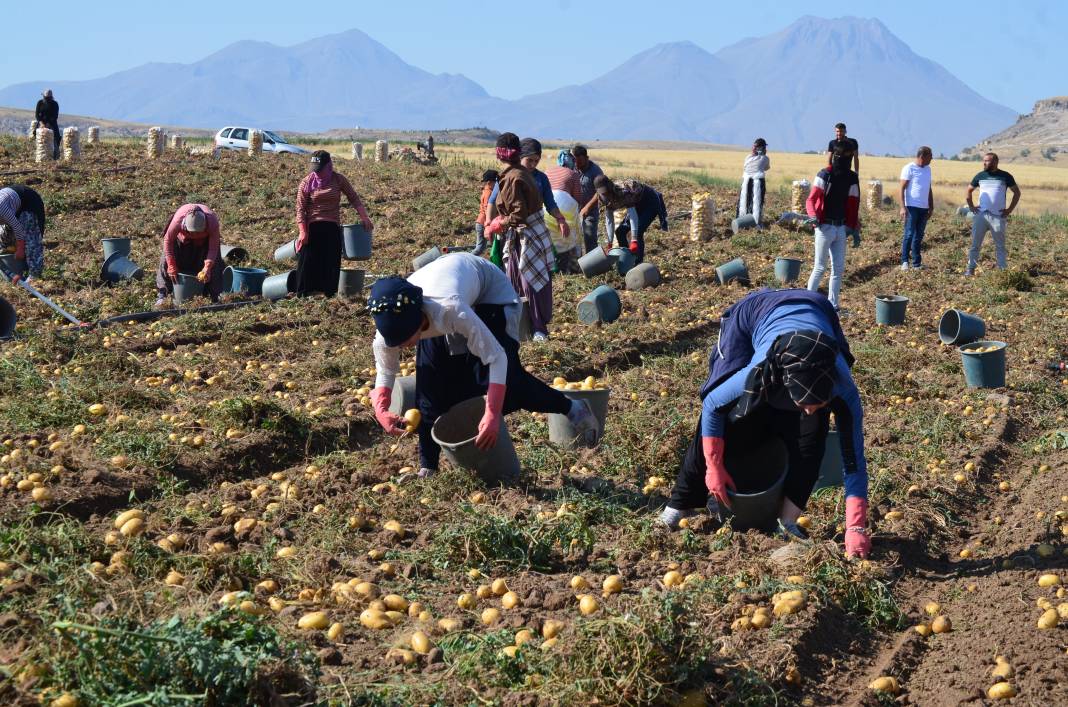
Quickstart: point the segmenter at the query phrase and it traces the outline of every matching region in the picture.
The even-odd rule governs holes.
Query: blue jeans
[[[806,288],[811,291],[817,291],[829,263],[831,272],[828,288],[828,298],[835,309],[839,309],[839,299],[842,279],[844,274],[846,250],[846,225],[819,224],[815,231],[815,256],[813,269]]]
[[[929,212],[927,208],[907,206],[902,243],[901,258],[901,263],[908,263],[911,254],[913,266],[921,266],[921,246],[929,216]]]

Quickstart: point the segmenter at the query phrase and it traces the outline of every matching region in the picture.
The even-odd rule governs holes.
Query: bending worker
[[[468,253],[449,253],[418,270],[406,279],[395,277],[380,279],[372,286],[367,306],[374,318],[377,331],[373,345],[377,377],[371,396],[376,418],[388,434],[400,435],[405,429],[405,420],[389,412],[394,380],[399,371],[400,348],[416,347],[416,401],[422,417],[418,429],[421,478],[434,474],[439,468],[440,449],[429,433],[435,421],[451,407],[470,398],[486,395],[486,404],[474,445],[487,450],[496,444],[501,416],[519,409],[548,413],[565,414],[588,444],[596,443],[600,428],[587,402],[573,401],[525,371],[519,359],[518,324],[521,305],[507,275],[489,261]]]
[[[829,414],[833,411],[841,442],[846,502],[845,553],[866,558],[871,548],[867,525],[867,475],[863,444],[861,400],[849,369],[854,362],[837,315],[824,296],[804,290],[761,290],[743,298],[724,312],[718,345],[710,357],[710,374],[701,389],[702,407],[696,434],[685,454],[670,501],[659,518],[671,529],[693,509],[707,506],[715,517],[723,507],[730,509],[730,492],[737,489],[724,464],[725,452],[764,445],[769,437],[779,437],[788,451],[788,466],[779,518],[780,533],[788,537],[807,538],[807,533],[796,524],[819,475],[829,424]]]
[[[14,247],[16,259],[26,261],[29,276],[26,281],[31,282],[42,275],[44,264],[43,237],[46,225],[44,203],[38,192],[28,186],[16,184],[0,189],[0,240],[5,248]]]
[[[167,296],[171,294],[180,274],[195,275],[204,286],[212,301],[217,301],[222,292],[223,282],[220,248],[221,241],[219,220],[214,211],[202,204],[185,204],[174,213],[163,236],[162,253],[156,276],[158,296],[154,306],[161,307]]]
[[[651,187],[632,179],[623,180],[617,186],[606,175],[600,175],[593,180],[599,204],[604,208],[607,239],[610,243],[614,233],[619,247],[628,248],[636,257],[636,264],[644,261],[645,244],[644,235],[655,219],[659,218],[661,231],[667,231],[668,227],[666,209],[662,195]],[[627,209],[629,219],[616,228],[614,218],[614,210]]]

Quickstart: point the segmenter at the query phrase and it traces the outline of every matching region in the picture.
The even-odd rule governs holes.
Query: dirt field
[[[1015,705],[1065,704],[1068,603],[1061,586],[1039,586],[1041,574],[1068,583],[1068,374],[1047,370],[1047,362],[1068,360],[1066,219],[1018,216],[1009,225],[1011,271],[992,272],[989,242],[977,278],[962,279],[968,225],[941,210],[929,225],[923,272],[898,272],[900,225],[893,210],[864,213],[864,243],[848,253],[843,325],[858,360],[854,370],[864,403],[874,549],[869,562],[841,558],[842,489],[818,491],[806,511],[814,540],[780,564],[769,557],[786,543],[755,532],[710,531],[703,519],[673,535],[654,524],[698,415],[697,394],[722,310],[751,288],[715,285],[714,267],[737,255],[746,259],[754,286],[770,284],[777,255],[811,259],[812,235],[773,227],[728,238],[734,187],[711,185],[720,213],[716,241],[692,243],[687,218],[693,192],[706,189],[668,165],[650,178],[667,199],[672,228],[649,233],[647,256],[666,276],[659,288],[621,294],[624,315],[612,325],[579,325],[574,304],[601,281],[558,276],[551,341],[523,344],[523,362],[542,379],[596,377],[612,388],[607,435],[598,450],[564,451],[548,444],[545,417],[516,412],[508,421],[524,470],[519,488],[487,488],[460,469],[401,484],[402,468],[416,463],[415,443],[382,435],[365,401],[372,376],[372,324],[358,299],[285,301],[77,332],[10,285],[2,292],[19,310],[18,338],[0,345],[1,464],[0,475],[0,703],[97,705],[506,704],[958,705],[986,703],[997,655],[1011,665]],[[219,159],[174,155],[146,163],[137,144],[88,145],[75,166],[35,166],[29,141],[0,138],[0,163],[44,194],[49,214],[44,291],[86,321],[150,308],[161,230],[174,207],[202,200],[220,213],[224,242],[249,249],[252,264],[283,272],[270,253],[295,235],[293,197],[306,163],[297,156],[225,154]],[[339,163],[367,203],[377,228],[369,274],[403,272],[424,248],[469,243],[479,188],[470,161],[431,168],[402,164]],[[989,338],[1009,343],[1008,386],[994,391],[966,388],[958,352],[937,340],[938,316],[952,306],[983,316]],[[129,236],[147,281],[109,288],[99,286],[100,237]],[[906,326],[876,326],[873,297],[886,292],[910,296]],[[377,601],[394,611],[384,629],[365,628],[360,616]],[[797,590],[800,600],[755,626],[779,593]],[[897,697],[868,688],[880,676],[898,680]],[[769,193],[769,214],[789,209],[783,189]],[[937,615],[951,620],[952,631],[921,636]],[[1037,628],[1046,606],[1059,615],[1059,627]],[[578,594],[597,597],[597,611],[580,614]],[[622,591],[601,595],[602,582],[618,574]]]

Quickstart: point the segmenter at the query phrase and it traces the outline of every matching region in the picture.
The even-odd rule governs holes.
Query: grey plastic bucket
[[[828,433],[825,443],[825,449],[818,476],[814,489],[843,485],[844,471],[841,453],[841,441],[837,430],[831,429]]]
[[[101,239],[104,259],[106,260],[113,254],[118,253],[124,256],[130,256],[131,252],[131,239],[126,237],[113,237]]]
[[[774,268],[774,274],[777,281],[784,284],[798,280],[801,270],[802,260],[793,258],[779,257],[775,259]]]
[[[436,245],[412,260],[412,266],[414,272],[439,258],[444,254],[440,250]]]
[[[986,332],[985,323],[981,318],[955,309],[950,309],[943,313],[939,322],[938,329],[940,341],[945,344],[959,346],[982,339]]]
[[[295,269],[288,272],[268,277],[263,280],[261,292],[264,298],[274,301],[285,297],[294,290],[296,284],[297,272]]]
[[[621,303],[618,293],[612,288],[607,285],[601,285],[591,292],[578,303],[577,314],[579,321],[585,324],[593,324],[598,322],[607,323],[614,322],[621,314]]]
[[[352,297],[361,294],[363,290],[365,271],[361,269],[356,269],[342,268],[339,273],[338,294],[342,296]]]
[[[518,326],[519,342],[531,341],[533,338],[533,326],[530,311],[529,303],[527,298],[521,298],[521,306],[520,317]]]
[[[587,253],[578,259],[578,264],[583,275],[588,278],[603,274],[611,270],[615,263],[615,257],[601,246],[597,246]]]
[[[753,215],[749,214],[748,214],[732,219],[731,226],[732,232],[736,234],[743,230],[746,230],[756,228],[757,223]]]
[[[774,527],[780,511],[783,495],[783,487],[787,471],[788,455],[784,443],[776,437],[770,437],[760,444],[740,451],[726,450],[724,464],[737,489],[735,493],[730,492],[731,510],[723,510],[731,519],[732,527],[739,529],[753,528],[766,530]]]
[[[343,226],[343,249],[345,258],[351,260],[366,260],[371,258],[372,252],[372,234],[366,231],[361,224],[351,224]]]
[[[625,276],[636,264],[636,255],[626,248],[617,247],[610,250],[609,255],[616,257],[616,268],[620,275]]]
[[[204,285],[197,279],[196,275],[192,275],[183,273],[179,273],[177,282],[173,284],[173,299],[176,306],[180,306],[183,302],[204,294]]]
[[[223,244],[220,247],[221,258],[229,265],[234,266],[239,265],[248,259],[248,254],[247,250],[241,247]]]
[[[748,271],[743,259],[739,257],[725,263],[716,268],[717,279],[722,286],[733,280],[737,280],[744,283],[748,283],[749,279]]]
[[[2,254],[0,257],[0,262],[7,271],[12,274],[25,275],[28,271],[28,265],[24,259],[17,259],[14,254]]]
[[[625,279],[626,290],[637,290],[649,287],[655,287],[659,285],[661,281],[661,274],[658,268],[652,263],[645,262],[637,265],[627,272]]]
[[[142,269],[138,265],[121,253],[115,253],[104,261],[101,270],[101,280],[112,283],[133,279],[141,280],[144,274]]]
[[[229,291],[250,296],[258,296],[262,294],[262,287],[267,274],[267,270],[259,268],[231,267],[226,269],[231,271],[232,280]]]
[[[479,396],[454,405],[450,410],[436,420],[431,431],[432,438],[441,448],[445,456],[452,464],[476,472],[484,481],[510,483],[517,480],[520,472],[520,464],[502,414],[497,442],[491,449],[483,451],[477,448],[474,443],[485,408],[485,397]]]
[[[392,390],[391,401],[389,409],[394,415],[402,416],[408,410],[416,407],[416,398],[415,394],[416,386],[416,379],[414,375],[395,378]]]
[[[222,286],[222,292],[232,292],[234,279],[232,266],[228,266],[223,270],[222,279],[223,281]]]
[[[560,390],[567,398],[575,400],[586,400],[598,422],[599,439],[603,437],[606,423],[610,393],[610,388],[589,390]],[[569,421],[566,414],[550,414],[547,416],[550,442],[562,448],[569,449],[586,446],[585,441],[578,439],[578,434],[575,428]]]
[[[956,214],[961,217],[965,217],[971,212],[969,207],[967,205],[963,205],[957,208]]]
[[[279,247],[274,251],[273,258],[275,262],[282,262],[297,258],[296,243],[295,239]]]
[[[0,296],[0,338],[10,338],[14,333],[17,322],[17,315],[13,306],[4,298]]]
[[[966,384],[970,387],[981,388],[999,388],[1005,386],[1006,370],[1006,350],[1007,346],[1006,342],[980,340],[960,347]],[[993,351],[978,353],[979,349],[988,348],[992,346],[997,348]]]
[[[898,295],[877,295],[875,301],[876,323],[883,325],[904,325],[906,317],[906,309],[910,298]]]

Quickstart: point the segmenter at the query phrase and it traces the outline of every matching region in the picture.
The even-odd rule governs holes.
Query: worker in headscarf
[[[583,253],[582,244],[579,240],[582,229],[581,209],[584,205],[580,174],[575,167],[575,159],[569,149],[563,149],[558,152],[556,165],[548,168],[545,172],[552,190],[553,197],[561,214],[567,218],[570,232],[566,237],[558,228],[553,234],[559,272],[578,273],[580,269],[577,262]],[[547,223],[552,231],[552,226]]]
[[[762,214],[766,191],[766,173],[770,168],[770,160],[767,156],[767,143],[763,138],[759,138],[754,141],[751,153],[745,158],[737,214],[738,218],[744,215],[752,214],[759,228],[761,224]]]
[[[416,347],[416,401],[422,417],[418,429],[421,478],[437,472],[441,450],[429,433],[438,417],[460,402],[485,394],[486,402],[474,445],[487,450],[496,444],[502,416],[519,409],[566,415],[586,444],[595,444],[601,428],[586,401],[573,401],[528,373],[519,360],[518,321],[522,305],[507,276],[490,262],[473,254],[457,252],[439,258],[406,278],[393,277],[376,280],[367,302],[377,330],[373,345],[377,379],[371,395],[377,420],[388,433],[398,435],[405,431],[405,420],[389,412],[394,381],[399,371],[400,348]],[[505,153],[503,161],[510,166],[512,155]],[[513,188],[505,187],[506,198]]]
[[[39,193],[26,185],[16,184],[0,189],[0,241],[5,249],[13,249],[16,259],[26,261],[28,274],[27,281],[31,282],[42,275],[44,264],[43,237],[46,223],[44,203]]]
[[[513,133],[505,132],[497,139],[496,156],[504,167],[499,173],[499,195],[495,205],[498,213],[486,230],[487,235],[503,234],[506,244],[505,249],[506,269],[514,289],[528,300],[535,342],[548,339],[548,325],[552,317],[552,289],[551,274],[555,263],[550,236],[543,217],[541,192],[531,172],[522,166],[520,139]]]
[[[599,202],[605,213],[606,239],[611,242],[613,235],[619,247],[627,248],[635,255],[636,263],[643,263],[645,248],[645,233],[655,220],[659,219],[661,230],[666,231],[668,227],[666,208],[662,195],[653,188],[633,179],[626,179],[617,184],[603,174],[593,180]],[[613,211],[626,209],[629,217],[616,228]]]
[[[163,236],[161,257],[155,278],[158,295],[155,306],[160,307],[171,294],[180,274],[193,275],[202,283],[211,300],[217,301],[222,292],[223,283],[220,248],[221,244],[220,224],[216,213],[205,205],[192,203],[180,206],[172,216]]]
[[[871,543],[867,527],[867,477],[862,426],[863,416],[859,393],[849,371],[854,361],[837,315],[824,296],[805,290],[760,290],[741,299],[723,314],[719,340],[709,359],[709,376],[700,390],[702,404],[696,433],[684,456],[672,496],[659,519],[672,529],[695,508],[707,507],[715,518],[731,506],[731,493],[744,478],[732,479],[725,466],[725,455],[767,444],[769,439],[778,438],[785,445],[788,459],[782,504],[778,514],[780,531],[785,537],[808,538],[797,522],[819,475],[829,426],[829,414],[833,412],[841,444],[845,491],[845,553],[867,558]]]

